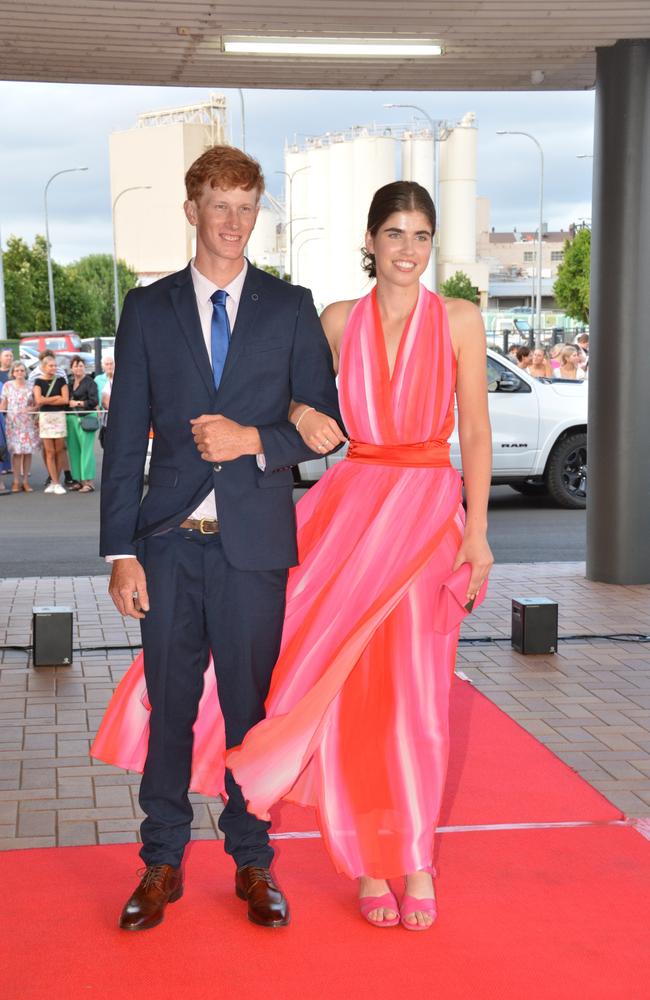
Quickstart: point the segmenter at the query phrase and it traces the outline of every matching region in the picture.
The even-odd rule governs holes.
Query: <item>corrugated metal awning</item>
[[[250,88],[420,90],[555,90],[591,88],[595,78],[595,49],[621,39],[650,37],[650,5],[647,0],[426,0],[412,0],[403,6],[392,0],[359,0],[355,3],[315,0],[240,0],[222,3],[173,0],[28,0],[0,2],[0,77],[7,80]],[[445,55],[423,59],[356,58],[343,60],[232,55],[221,52],[223,35],[414,39],[439,39],[445,47]],[[531,82],[532,72],[543,72],[543,82],[536,85]]]

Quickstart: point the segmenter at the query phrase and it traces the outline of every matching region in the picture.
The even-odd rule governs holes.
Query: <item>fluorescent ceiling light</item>
[[[293,38],[226,36],[223,40],[223,49],[226,53],[299,56],[370,57],[419,57],[438,56],[443,54],[443,46],[438,42],[430,40],[387,40],[365,41],[361,39],[321,38]]]

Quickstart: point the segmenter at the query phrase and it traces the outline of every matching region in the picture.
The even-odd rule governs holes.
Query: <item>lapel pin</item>
[[[259,298],[259,297],[257,293],[252,293],[251,297],[253,301],[257,301]]]

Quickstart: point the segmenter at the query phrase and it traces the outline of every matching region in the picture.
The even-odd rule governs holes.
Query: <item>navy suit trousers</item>
[[[264,706],[273,667],[278,656],[284,618],[287,569],[242,571],[227,563],[219,534],[205,535],[177,527],[137,542],[138,556],[146,571],[150,610],[141,623],[147,691],[152,708],[148,752],[140,790],[140,805],[146,815],[141,827],[143,846],[140,854],[146,864],[180,864],[190,833],[193,811],[188,797],[193,741],[192,730],[203,688],[203,677],[211,650],[215,667],[219,700],[225,722],[227,748],[240,744],[248,730],[264,717]],[[227,852],[233,856],[237,866],[269,866],[274,854],[267,837],[270,824],[248,814],[240,788],[226,770],[227,803],[219,820]]]

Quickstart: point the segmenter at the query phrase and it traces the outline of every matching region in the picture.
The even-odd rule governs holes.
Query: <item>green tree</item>
[[[54,280],[57,319],[57,327],[62,330],[75,330],[82,337],[98,336],[103,333],[99,317],[99,304],[89,286],[81,280],[77,279],[70,266],[61,269],[61,273]]]
[[[10,338],[17,337],[20,331],[33,329],[34,307],[32,289],[29,278],[28,269],[8,270],[5,265],[4,272],[7,333]]]
[[[47,271],[47,245],[44,236],[36,235],[32,248],[19,237],[9,236],[3,259],[6,284],[6,296],[8,320],[8,331],[12,337],[24,331],[49,330],[51,325]],[[59,295],[68,299],[65,268],[53,261],[52,266],[55,297],[58,307]],[[59,321],[57,308],[57,325],[64,329],[63,315]]]
[[[53,279],[58,329],[74,329],[83,337],[106,336],[114,332],[113,272],[112,257],[107,254],[93,254],[65,267],[52,261]],[[26,331],[49,330],[51,325],[47,271],[47,246],[44,236],[37,235],[31,247],[19,237],[9,237],[3,258],[5,277],[8,334],[13,338]],[[137,284],[137,275],[123,262],[118,262],[118,282],[121,301],[129,289]]]
[[[115,325],[113,257],[108,254],[92,254],[67,267],[74,280],[90,292],[95,306],[92,318],[88,317],[91,329],[86,336],[109,336],[113,334]],[[118,261],[118,288],[120,308],[127,292],[137,284],[137,274],[123,261]]]
[[[558,303],[568,316],[587,324],[589,320],[590,261],[591,230],[585,227],[579,230],[572,241],[565,241],[563,262],[558,269],[558,274],[554,286],[554,294]]]
[[[478,289],[473,285],[469,276],[465,273],[461,271],[457,271],[444,282],[441,283],[441,292],[444,297],[466,299],[478,305],[480,299]]]
[[[20,331],[34,329],[36,310],[32,269],[32,251],[24,240],[15,236],[10,236],[7,241],[7,246],[3,254],[3,262],[7,319],[7,331],[9,337],[17,337]]]
[[[280,278],[286,282],[290,282],[290,275],[285,271],[282,275],[280,271],[276,266],[267,264],[259,268],[275,277]],[[254,261],[252,266],[259,266]]]

